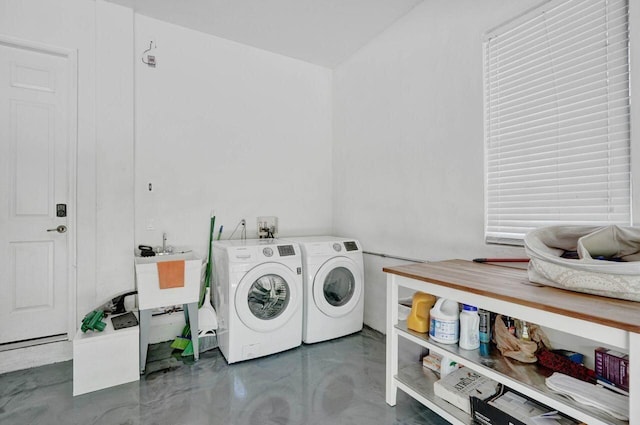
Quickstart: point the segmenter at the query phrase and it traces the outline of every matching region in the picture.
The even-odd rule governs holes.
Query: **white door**
[[[0,314],[0,344],[50,337],[66,338],[69,328],[69,240],[68,217],[58,217],[56,204],[72,204],[70,182],[70,151],[73,129],[71,111],[75,110],[75,77],[71,75],[70,57],[61,53],[10,42],[0,39]]]

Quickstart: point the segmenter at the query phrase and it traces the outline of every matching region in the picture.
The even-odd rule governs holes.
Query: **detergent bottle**
[[[463,304],[463,309],[459,316],[460,326],[460,333],[459,344],[460,348],[467,350],[471,350],[479,348],[480,344],[479,333],[479,327],[480,319],[477,307],[471,305]]]
[[[457,302],[440,297],[431,310],[430,315],[431,323],[429,333],[430,338],[437,342],[448,344],[456,344],[459,340],[459,307]]]
[[[435,296],[421,292],[417,292],[413,295],[411,311],[407,319],[407,328],[414,331],[422,333],[426,333],[429,331],[430,315],[430,311],[436,300]]]

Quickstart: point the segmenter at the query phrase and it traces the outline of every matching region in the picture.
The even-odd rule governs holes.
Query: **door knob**
[[[67,227],[64,225],[60,225],[55,228],[51,229],[47,229],[47,232],[51,232],[55,231],[59,233],[64,233],[67,231]]]

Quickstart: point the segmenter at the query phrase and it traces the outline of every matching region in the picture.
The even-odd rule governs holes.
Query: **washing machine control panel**
[[[355,241],[347,241],[343,243],[347,251],[357,251],[358,249],[357,245]]]
[[[274,252],[272,248],[268,247],[264,247],[262,252],[265,257],[269,257],[273,256]]]
[[[337,243],[333,243],[332,248],[333,246],[334,251],[339,252],[343,249],[342,248],[341,244],[336,242]]]
[[[279,254],[281,257],[290,256],[294,256],[296,253],[293,245],[279,245],[277,246]]]

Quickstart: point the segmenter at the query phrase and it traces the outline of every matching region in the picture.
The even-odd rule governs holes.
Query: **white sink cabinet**
[[[162,255],[149,257],[135,257],[135,263],[136,285],[138,290],[139,320],[140,335],[139,340],[139,364],[140,374],[144,373],[146,365],[152,309],[169,306],[183,304],[190,328],[195,360],[199,359],[198,318],[198,305],[204,269],[202,259],[190,252],[183,254]],[[184,261],[185,265],[184,280],[184,286],[180,287],[161,289],[159,285],[159,277],[157,263],[166,261]]]

